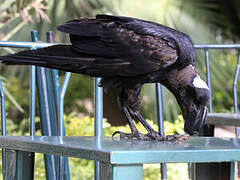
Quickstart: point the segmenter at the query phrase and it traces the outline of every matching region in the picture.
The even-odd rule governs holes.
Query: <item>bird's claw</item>
[[[145,136],[147,135],[142,134],[137,131],[132,133],[126,133],[119,131],[117,131],[113,133],[112,137],[113,137],[118,134],[120,135],[120,139],[129,139],[144,140],[150,140],[149,137]]]
[[[171,135],[163,136],[163,140],[161,141],[176,141],[180,142],[188,140],[190,137],[190,136],[185,134],[183,135]]]
[[[120,135],[120,139],[132,139],[148,141],[177,141],[181,142],[189,139],[190,137],[190,136],[185,134],[183,135],[171,135],[163,136],[161,135],[157,132],[156,131],[150,132],[146,134],[145,135],[138,132],[129,133],[125,133],[120,131],[117,131],[113,133],[112,137],[113,137],[118,134]]]

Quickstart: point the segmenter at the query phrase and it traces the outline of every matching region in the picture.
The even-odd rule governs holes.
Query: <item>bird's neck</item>
[[[196,70],[194,66],[193,65],[189,65],[181,69],[175,69],[169,72],[168,75],[167,80],[162,83],[171,91],[175,94],[175,90],[176,92],[179,88],[183,88],[187,86],[191,82],[193,78],[196,74]]]

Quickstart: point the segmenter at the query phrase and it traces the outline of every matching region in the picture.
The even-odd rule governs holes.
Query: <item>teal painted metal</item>
[[[5,101],[5,97],[3,88],[2,83],[0,80],[0,90],[1,106],[1,132],[2,136],[6,136],[6,114]]]
[[[58,113],[59,115],[58,109],[58,105],[59,107],[58,102],[60,90],[59,77],[59,71],[55,69],[54,68],[51,72],[51,74],[52,78],[51,78],[53,82],[54,94],[55,108],[57,112],[57,120],[58,118]],[[57,128],[58,126],[58,120],[57,122]]]
[[[59,123],[58,121],[59,117],[59,109],[58,111],[59,104],[58,100],[59,100],[60,87],[59,78],[59,74],[58,70],[54,69],[50,69],[46,68],[46,74],[50,83],[48,81],[48,92],[53,95],[50,95],[52,101],[51,102],[55,112],[54,114],[56,118],[55,118],[51,120],[52,126],[53,128],[51,129],[54,136],[58,135],[58,131]],[[55,170],[55,174],[54,177],[58,179],[59,179],[60,174],[59,167],[60,157],[51,155],[45,155],[47,156],[51,156],[51,162],[52,166]],[[64,164],[64,172],[61,177],[65,176],[64,177],[65,180],[69,180],[70,178],[70,172],[69,168],[68,159],[66,156],[64,159],[65,163]],[[54,43],[54,35],[52,31],[48,31],[50,32],[47,32],[47,42],[50,43]]]
[[[69,80],[71,76],[71,73],[69,72],[67,72],[64,79],[60,92],[59,98],[58,119],[59,117],[58,121],[59,125],[58,130],[58,135],[61,137],[65,135],[64,122],[64,117],[63,119],[64,111],[64,98],[66,91]],[[58,166],[59,170],[58,179],[61,180],[62,180],[64,176],[65,178],[70,179],[70,177],[68,161],[65,157],[60,156],[59,159],[59,164]]]
[[[207,82],[209,89],[209,94],[210,98],[209,103],[209,112],[211,113],[213,112],[212,99],[212,95],[211,80],[210,69],[209,54],[209,49],[207,48],[204,49],[205,55],[206,69],[207,69],[206,71],[207,75],[206,73],[207,77]]]
[[[14,179],[16,172],[16,151],[8,149],[5,149],[5,161],[7,158],[7,162],[5,162],[5,165],[3,171],[4,169],[3,173],[4,177],[3,175],[3,180],[10,180]]]
[[[230,180],[234,180],[235,178],[235,162],[231,162],[230,176]]]
[[[6,42],[0,41],[0,47],[4,47],[23,48],[28,48],[33,49],[40,48],[53,45],[56,45],[56,43],[49,43],[29,42],[12,42],[10,41]],[[53,85],[54,93],[55,108],[57,111],[58,106],[59,88],[59,81],[58,72],[57,70],[53,70],[50,72],[50,76],[49,77],[49,73],[45,73],[47,77],[47,80],[51,75],[51,78],[53,79],[54,87]],[[35,90],[34,86],[35,84],[35,70],[33,66],[31,69],[31,77],[32,77],[30,81],[34,82],[33,83],[29,83],[33,85],[30,89],[31,92],[33,92],[32,95],[31,102],[34,102],[35,94],[34,96]],[[65,163],[65,179],[70,179],[68,162],[67,158],[64,159]],[[34,103],[31,104],[33,105],[30,105],[30,119],[32,119],[30,122],[33,122],[33,117],[35,118],[35,108]],[[47,130],[43,130],[49,132],[50,130],[53,136],[53,134],[57,135],[53,132],[57,130],[57,128],[51,126],[49,126],[54,128],[52,128]],[[33,135],[34,135],[33,129],[35,129],[35,127],[32,127],[36,124],[35,123],[31,123],[30,128],[31,129],[30,134]],[[37,42],[37,36],[36,38],[37,32],[38,31],[34,31],[32,32],[32,36]],[[47,89],[49,89],[49,84],[47,84]],[[50,111],[48,112],[53,112],[50,107]],[[51,124],[54,121],[50,121]],[[52,155],[50,159],[52,159],[53,161]],[[49,176],[52,178],[55,176]],[[54,164],[52,163],[46,163],[49,164]],[[51,33],[52,32],[48,33],[51,34]]]
[[[30,69],[30,103],[29,101],[30,105],[29,113],[30,119],[30,135],[33,136],[35,135],[35,102],[36,102],[35,98],[36,92],[35,94],[36,88],[35,89],[36,79],[36,68],[35,66],[31,66]],[[33,42],[37,42],[38,40],[38,31],[34,30],[32,31],[31,32],[31,37]],[[31,47],[31,49],[36,49],[35,47]]]
[[[0,90],[1,106],[1,134],[2,136],[6,136],[6,115],[5,100],[5,96],[1,80],[0,83]],[[5,149],[2,149],[2,176],[4,180],[5,180],[6,174],[7,173],[6,166],[6,160]]]
[[[59,101],[59,121],[58,119],[59,123],[59,127],[58,128],[59,132],[59,136],[64,136],[65,133],[64,130],[65,132],[64,127],[64,117],[63,119],[64,109],[63,111],[64,107],[64,98],[66,91],[69,80],[71,76],[71,73],[69,72],[67,72],[64,79],[60,92]]]
[[[36,67],[37,88],[38,92],[38,97],[41,125],[41,130],[43,135],[47,135],[49,136],[56,135],[56,132],[54,135],[54,131],[56,131],[57,126],[53,123],[57,121],[56,116],[56,112],[53,100],[52,87],[51,81],[49,75],[49,71],[51,71],[41,67]],[[56,180],[57,178],[57,170],[55,161],[56,161],[54,156],[52,155],[44,155],[45,166],[46,172],[46,178],[49,180],[51,179]]]
[[[6,136],[6,115],[5,100],[5,96],[1,80],[0,83],[0,90],[1,106],[1,132],[2,136]]]
[[[56,43],[39,42],[29,42],[13,41],[0,41],[0,47],[4,47],[19,48],[25,48],[34,49],[41,48],[54,45],[58,44]]]
[[[112,169],[113,173],[113,180],[142,180],[143,174],[143,168],[142,164],[137,164],[135,165],[113,165]],[[103,178],[102,180],[104,180]]]
[[[136,164],[170,162],[223,162],[240,161],[240,139],[236,138],[225,138],[203,137],[193,137],[184,142],[161,142],[151,141],[121,140],[114,139],[113,141],[111,137],[102,137],[102,143],[100,148],[96,146],[97,137],[74,137],[44,136],[40,137],[6,136],[4,137],[0,137],[0,147],[4,148],[51,154],[67,156],[86,159],[95,160],[112,164]]]
[[[157,113],[158,123],[159,131],[162,136],[164,136],[164,126],[163,109],[163,104],[162,89],[162,85],[160,83],[156,83],[156,89],[157,105]],[[167,179],[167,170],[166,165],[165,163],[161,163],[161,179],[163,180]]]
[[[240,49],[240,44],[201,44],[199,45],[195,45],[193,46],[197,49],[206,49],[204,48],[213,49]]]
[[[100,82],[100,78],[94,78],[94,103],[95,107],[94,122],[94,134],[97,138],[98,136],[97,147],[101,148],[101,137],[103,133],[102,123],[103,115],[103,90],[100,86],[99,88],[98,85]],[[94,170],[94,175],[95,180],[99,180],[100,178],[100,165],[98,161],[95,161]]]
[[[53,96],[52,95],[51,91],[48,91],[48,86],[49,81],[46,80],[46,71],[45,69],[41,67],[37,67],[37,80],[38,98],[40,114],[41,126],[41,130],[43,135],[47,135],[50,136],[54,135],[54,131],[56,131],[56,124],[55,127],[53,122],[57,122],[56,116],[56,112],[55,114],[53,110],[54,110],[52,98],[48,98]],[[48,155],[44,155],[45,166],[46,172],[46,176],[48,180],[53,179],[53,180],[57,179],[57,170],[54,156]]]
[[[143,168],[142,164],[123,165],[113,165],[106,163],[100,163],[100,175],[99,179],[102,180],[142,180],[143,172]]]
[[[94,132],[95,136],[102,136],[103,131],[102,130],[102,126],[103,110],[103,90],[100,86],[99,88],[98,85],[100,82],[100,78],[94,78],[94,99],[95,111],[94,115],[95,119],[94,124],[94,130],[95,130]]]
[[[235,71],[233,86],[234,103],[234,113],[237,114],[238,114],[238,106],[237,91],[237,86],[239,74],[240,64],[240,49],[238,49],[238,60],[237,65]],[[236,138],[237,137],[239,136],[239,130],[237,126],[235,129]]]
[[[15,179],[13,180],[33,180],[34,178],[34,173],[30,173],[30,172],[34,172],[34,153],[30,152],[20,151],[16,151],[16,170]]]
[[[8,149],[6,149],[6,160],[7,158],[6,167],[6,172],[4,180],[33,180],[34,178],[33,172],[34,166],[34,161],[32,161],[34,153],[30,152],[20,151],[16,151]]]

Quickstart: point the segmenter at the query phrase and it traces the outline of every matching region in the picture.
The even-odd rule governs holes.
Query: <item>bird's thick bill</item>
[[[198,132],[199,132],[203,125],[207,116],[207,108],[205,105],[205,107],[199,110],[194,110],[196,111],[190,112],[188,113],[188,117],[185,117],[184,131],[190,135],[192,135]]]

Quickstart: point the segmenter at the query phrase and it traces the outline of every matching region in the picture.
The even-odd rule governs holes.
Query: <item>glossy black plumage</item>
[[[175,96],[183,112],[186,127],[185,131],[191,134],[198,130],[203,123],[195,123],[206,114],[202,112],[208,103],[208,89],[196,87],[192,84],[193,80],[197,75],[195,64],[195,51],[191,40],[186,34],[156,23],[136,19],[127,17],[103,15],[97,15],[96,18],[86,18],[70,21],[58,27],[58,30],[70,34],[70,38],[72,45],[58,45],[41,49],[29,51],[23,51],[16,54],[0,57],[3,63],[10,64],[31,64],[73,72],[85,74],[97,77],[102,77],[101,85],[107,90],[113,88],[119,89],[118,104],[125,114],[128,121],[131,121],[130,116],[141,119],[139,114],[140,106],[140,95],[141,87],[144,83],[159,82],[166,86]],[[194,110],[189,110],[188,104],[192,106],[196,106]],[[191,116],[192,111],[196,111],[195,115]]]

